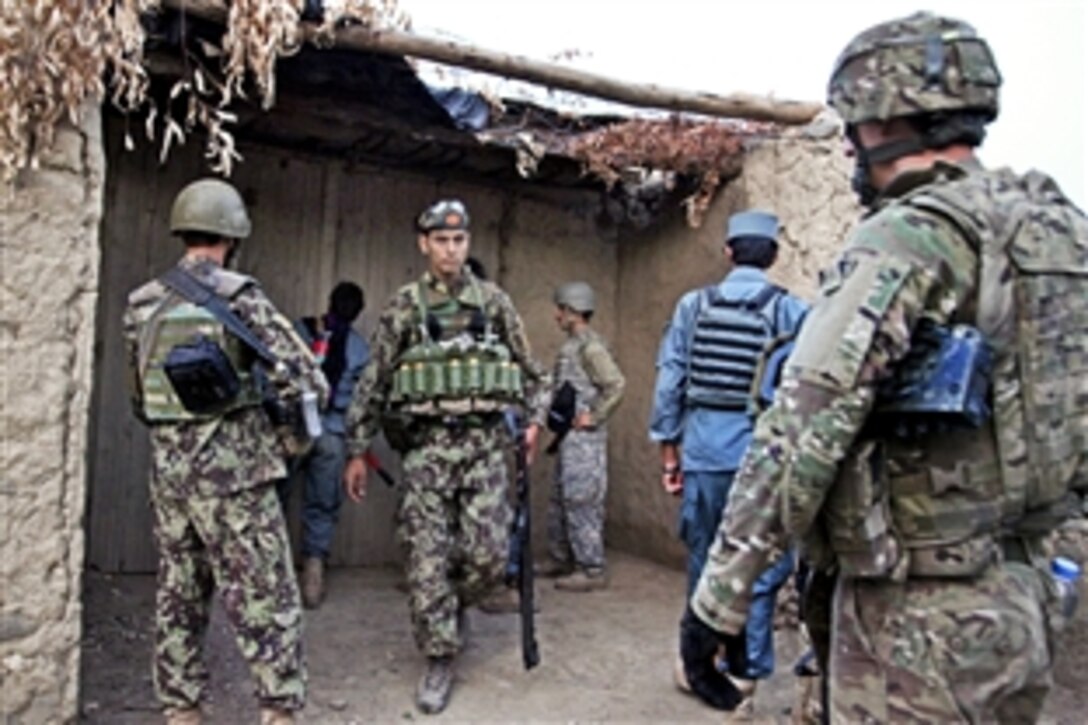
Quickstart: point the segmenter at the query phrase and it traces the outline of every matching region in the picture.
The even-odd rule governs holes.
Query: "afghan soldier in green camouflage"
[[[792,538],[801,542],[825,598],[809,596],[808,618],[829,683],[831,722],[1035,722],[1050,684],[1054,634],[1063,623],[1040,539],[1058,524],[1088,475],[1088,221],[1046,175],[984,170],[972,152],[997,114],[1000,77],[987,44],[966,23],[922,13],[876,26],[854,38],[837,61],[829,86],[829,102],[843,116],[857,164],[855,187],[872,211],[856,229],[839,261],[822,276],[820,299],[805,323],[773,406],[760,420],[727,505],[724,520],[681,629],[686,669],[700,679],[705,697],[736,700],[712,665],[719,633],[736,633],[744,626],[753,581]],[[913,367],[923,328],[976,330],[990,351],[992,363],[967,370],[982,383],[983,416],[950,420],[924,408],[912,426],[898,382],[926,372]],[[932,387],[913,399],[945,393]]]
[[[534,451],[545,413],[548,391],[547,375],[532,356],[523,325],[509,297],[496,284],[476,278],[466,266],[470,240],[468,214],[460,200],[439,201],[423,212],[417,222],[419,251],[427,258],[428,270],[417,280],[399,289],[382,312],[372,338],[372,354],[348,413],[348,448],[351,458],[343,476],[347,495],[358,503],[365,493],[366,471],[363,455],[380,430],[403,457],[404,490],[399,513],[399,535],[406,548],[410,611],[416,643],[429,662],[417,692],[417,706],[427,714],[445,709],[452,686],[452,660],[463,644],[462,618],[465,608],[483,599],[502,578],[507,554],[510,518],[504,450],[509,446],[502,412],[512,405],[527,405],[532,417],[525,433],[530,452]]]
[[[207,628],[213,591],[217,591],[255,681],[264,723],[288,723],[305,702],[305,672],[302,654],[300,602],[284,524],[273,483],[286,474],[283,452],[266,412],[253,374],[255,356],[204,307],[190,302],[157,278],[131,293],[123,320],[131,380],[133,410],[150,429],[152,453],[151,497],[159,557],[154,668],[154,686],[172,724],[199,723],[208,674],[202,660],[202,640]],[[307,348],[252,278],[223,269],[239,241],[250,234],[250,222],[238,191],[223,181],[207,179],[192,183],[179,193],[172,208],[170,228],[185,241],[187,252],[177,265],[219,296],[281,363],[265,372],[283,401],[297,401],[305,389],[325,398],[328,386]],[[173,346],[201,338],[216,339],[241,379],[241,389],[218,410],[195,413],[185,407],[163,369]]]
[[[589,324],[595,309],[595,293],[586,282],[568,282],[555,290],[556,322],[567,337],[557,355],[553,381],[557,390],[566,384],[573,392],[573,404],[567,414],[571,419],[563,421],[557,448],[558,458],[549,509],[548,523],[550,564],[544,573],[557,573],[556,588],[571,591],[590,591],[607,587],[604,535],[605,500],[607,489],[607,421],[621,401],[625,380],[604,340]],[[553,415],[557,407],[553,399]]]

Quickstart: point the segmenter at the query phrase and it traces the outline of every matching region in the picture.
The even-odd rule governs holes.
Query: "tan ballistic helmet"
[[[219,179],[209,178],[192,182],[180,191],[174,201],[170,216],[170,233],[201,232],[224,237],[241,239],[249,236],[251,232],[251,223],[242,197],[232,185]]]
[[[563,306],[580,313],[594,312],[595,306],[595,294],[592,288],[588,283],[581,281],[573,281],[561,285],[555,290],[554,301],[557,306]]]

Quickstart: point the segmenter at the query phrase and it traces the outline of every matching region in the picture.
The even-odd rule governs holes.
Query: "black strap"
[[[761,311],[774,299],[785,292],[782,287],[772,284],[767,284],[750,302],[750,309]]]
[[[761,311],[775,298],[784,293],[784,289],[772,283],[767,283],[753,298],[743,299],[727,299],[723,297],[718,284],[707,286],[703,291],[705,303],[713,306],[739,308],[757,312]],[[702,309],[704,305],[700,305],[697,315]]]
[[[256,336],[248,326],[231,310],[224,299],[186,270],[174,266],[159,278],[163,283],[191,302],[205,308],[210,312],[233,334],[249,347],[263,360],[271,366],[275,366],[280,361]]]

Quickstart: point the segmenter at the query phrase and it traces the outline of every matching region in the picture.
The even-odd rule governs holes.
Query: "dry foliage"
[[[734,175],[744,150],[744,139],[758,132],[762,125],[748,122],[720,122],[698,121],[674,116],[666,120],[635,119],[577,136],[565,150],[583,164],[585,171],[598,177],[610,186],[619,181],[626,170],[633,167],[671,172],[698,177],[698,190],[684,201],[690,226],[698,227],[721,181]]]
[[[142,64],[143,35],[138,14],[156,5],[159,0],[0,0],[0,173],[0,183],[10,183],[19,167],[36,165],[39,151],[52,143],[56,124],[64,118],[76,123],[85,103],[105,96],[107,74],[111,80],[113,102],[126,110],[139,105],[146,93],[148,79]]]
[[[248,85],[252,84],[264,109],[273,105],[275,97],[275,61],[280,57],[297,51],[300,43],[300,16],[304,0],[232,0],[222,46],[205,55],[222,59],[222,68],[207,68],[187,51],[186,75],[173,85],[167,107],[161,113],[147,94],[149,83],[142,53],[146,36],[139,17],[160,7],[162,0],[0,0],[0,184],[10,184],[19,168],[36,166],[40,151],[51,145],[57,123],[66,118],[76,124],[86,103],[100,102],[106,95],[122,112],[146,111],[145,127],[150,140],[160,140],[163,160],[175,143],[182,143],[195,129],[207,132],[207,153],[213,171],[229,175],[234,161],[239,158],[229,126],[237,117],[227,108],[235,98],[245,98]],[[407,18],[398,10],[396,0],[328,0],[321,29],[329,33],[340,22],[353,22],[376,28],[407,27]],[[126,138],[126,147],[133,147],[132,138]]]

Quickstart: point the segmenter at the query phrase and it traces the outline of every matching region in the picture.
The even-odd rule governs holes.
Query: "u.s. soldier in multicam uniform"
[[[424,713],[437,713],[446,707],[452,686],[452,661],[462,644],[461,618],[465,608],[483,599],[502,578],[507,552],[510,520],[504,452],[508,439],[502,410],[527,403],[531,418],[524,434],[531,453],[546,415],[548,376],[532,356],[523,325],[509,297],[495,284],[475,278],[466,265],[470,241],[468,213],[459,200],[440,201],[423,212],[417,223],[419,247],[430,267],[418,280],[402,287],[383,310],[372,337],[372,359],[364,371],[348,416],[349,463],[343,477],[348,496],[358,502],[365,492],[366,469],[362,456],[381,428],[403,456],[404,490],[399,515],[401,540],[406,547],[410,613],[417,645],[429,661],[417,692],[417,704]]]
[[[548,523],[550,566],[544,571],[557,576],[555,588],[571,591],[590,591],[607,587],[607,577],[604,544],[604,519],[607,488],[607,421],[622,400],[625,380],[603,338],[589,324],[595,310],[595,295],[591,285],[576,280],[561,285],[555,290],[556,322],[567,336],[556,357],[553,386],[571,385],[575,393],[575,403],[570,428],[559,443],[556,476],[549,507]]]
[[[263,723],[289,723],[305,701],[305,671],[302,653],[300,601],[284,523],[273,483],[286,474],[283,453],[250,373],[254,356],[206,309],[188,302],[157,279],[131,292],[123,320],[135,412],[150,428],[152,455],[151,497],[159,559],[153,684],[171,724],[199,723],[208,675],[202,660],[202,640],[207,628],[213,591],[218,591],[242,652],[253,674]],[[308,349],[252,278],[223,269],[239,241],[250,234],[250,223],[240,194],[226,182],[205,178],[180,191],[171,211],[170,228],[184,240],[187,252],[177,265],[217,292],[281,363],[266,374],[285,402],[296,401],[305,388],[325,399],[328,386]],[[202,335],[219,341],[242,380],[242,389],[226,407],[212,414],[192,414],[182,405],[162,369],[171,347]]]
[[[968,24],[924,13],[874,26],[854,39],[838,59],[829,86],[829,102],[843,116],[857,162],[855,186],[872,211],[853,234],[846,251],[822,279],[820,299],[804,325],[774,405],[761,419],[726,508],[725,518],[682,628],[686,668],[700,677],[707,696],[735,700],[711,668],[717,633],[736,633],[745,621],[752,582],[790,538],[800,540],[816,572],[836,581],[824,589],[822,635],[815,638],[829,681],[831,722],[1034,722],[1050,685],[1056,592],[1039,545],[1088,478],[1088,223],[1046,175],[984,170],[972,152],[997,114],[1000,77],[987,45]],[[894,382],[921,322],[977,327],[993,351],[991,415],[982,425],[899,437],[873,425],[881,407],[880,386]]]

